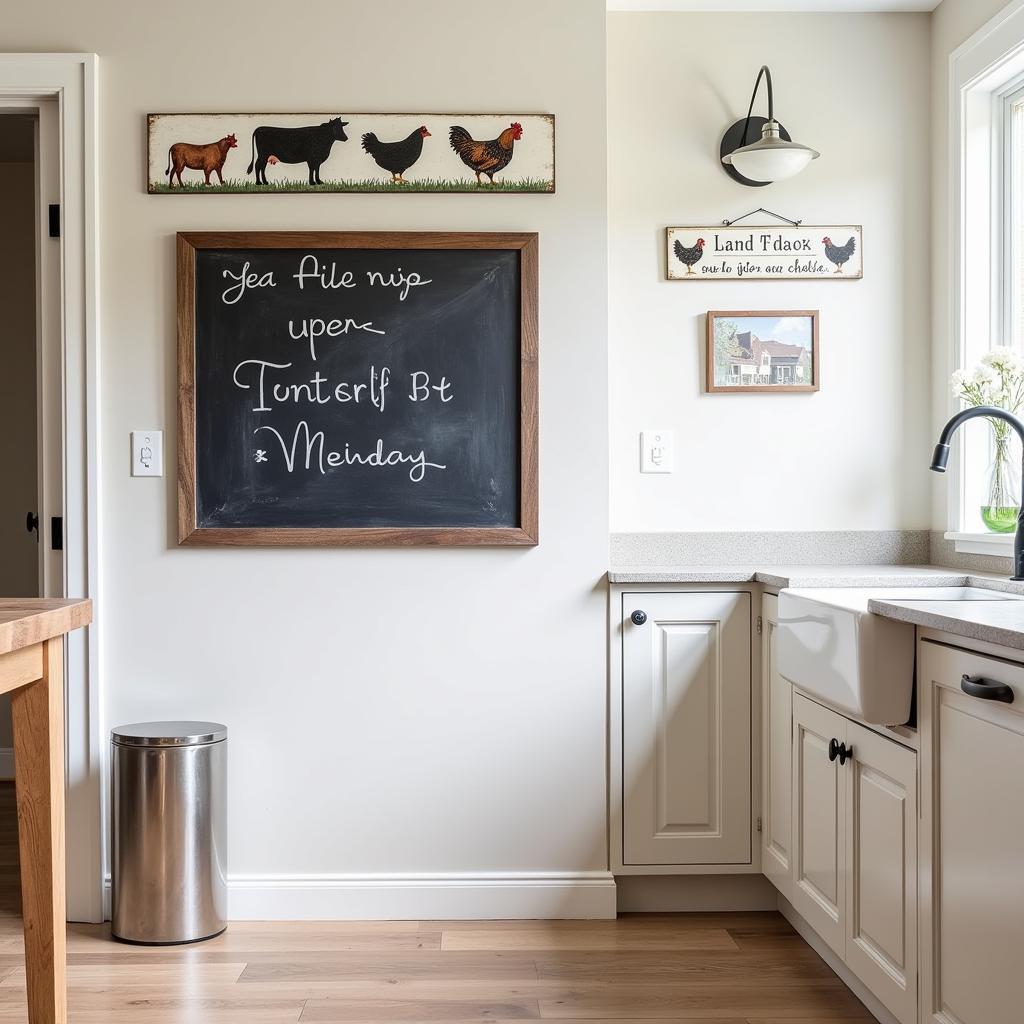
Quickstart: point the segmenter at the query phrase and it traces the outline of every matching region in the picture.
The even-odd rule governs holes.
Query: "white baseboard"
[[[781,894],[778,894],[778,910],[802,937],[837,975],[880,1024],[899,1024],[898,1020],[864,985],[839,958],[831,948],[814,930],[811,926]]]
[[[0,780],[5,781],[13,781],[15,777],[14,768],[14,753],[13,748],[0,748]]]
[[[616,915],[616,885],[610,871],[582,872],[513,873],[493,872],[465,874],[438,873],[314,875],[230,875],[228,881],[228,920],[422,920],[581,919],[614,919]],[[109,879],[105,903],[109,918]]]

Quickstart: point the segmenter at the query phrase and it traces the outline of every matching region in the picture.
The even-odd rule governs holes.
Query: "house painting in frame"
[[[758,393],[814,392],[819,389],[819,313],[815,310],[792,311],[708,311],[707,318],[706,358],[706,389],[708,393]]]
[[[300,114],[150,114],[148,118],[148,158],[147,189],[150,194],[236,194],[293,192],[372,193],[436,192],[485,194],[552,193],[555,189],[554,116],[549,114],[369,113],[331,112]]]

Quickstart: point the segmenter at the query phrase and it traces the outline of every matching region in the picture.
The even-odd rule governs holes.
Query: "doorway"
[[[43,414],[54,410],[45,393],[49,351],[60,341],[54,334],[53,308],[59,309],[59,279],[52,254],[46,252],[44,203],[52,189],[54,174],[43,172],[43,163],[56,148],[56,101],[43,100],[0,110],[0,221],[4,226],[4,244],[0,249],[0,438],[0,465],[4,468],[0,492],[0,596],[32,598],[61,594],[60,547],[55,552],[51,518],[63,518],[63,508],[54,506],[54,497],[60,502],[61,452],[52,444],[57,433],[41,424]],[[9,696],[0,694],[0,837],[16,835],[14,796],[14,759]],[[16,913],[20,904],[17,844],[7,844],[0,854],[0,913]]]
[[[34,259],[21,255],[17,263],[21,273],[34,264],[35,326],[35,394],[36,500],[25,507],[21,495],[31,490],[31,482],[19,483],[17,500],[0,476],[0,520],[7,516],[34,546],[37,557],[37,595],[48,598],[87,597],[94,601],[94,621],[99,620],[98,417],[97,59],[94,54],[0,53],[0,135],[12,126],[5,118],[27,118],[33,124],[35,188],[30,204],[35,232]],[[103,920],[105,805],[102,785],[104,754],[98,633],[95,624],[65,639],[65,826],[67,845],[67,906],[69,920],[97,922]],[[4,556],[0,553],[0,597],[10,588],[29,589],[27,569],[21,583],[7,582]],[[15,435],[22,448],[33,449],[31,433],[21,425]],[[29,512],[38,514],[38,540],[25,529]],[[0,864],[8,864],[3,829],[0,823]],[[0,315],[0,346],[7,346],[4,324]],[[0,364],[0,384],[7,375],[5,364]],[[22,421],[26,415],[24,403],[19,406]],[[4,803],[0,792],[0,820]]]
[[[35,516],[38,503],[37,401],[35,141],[38,119],[34,114],[13,114],[0,117],[0,221],[5,227],[5,244],[0,250],[0,354],[5,372],[0,373],[0,463],[4,468],[4,482],[0,492],[0,594],[18,597],[38,597],[40,582],[36,534],[28,529],[27,516]],[[0,837],[16,837],[16,814],[13,798],[14,771],[10,700],[6,694],[0,697]],[[20,906],[17,843],[0,839],[0,914],[16,914]]]

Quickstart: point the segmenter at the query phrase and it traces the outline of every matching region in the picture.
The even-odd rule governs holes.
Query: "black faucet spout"
[[[1024,423],[1014,415],[1000,408],[987,406],[978,406],[963,410],[952,417],[943,427],[933,453],[930,470],[942,473],[946,471],[952,436],[961,425],[968,420],[978,417],[1003,420],[1013,429],[1024,444]],[[1019,508],[1014,541],[1014,573],[1011,579],[1015,581],[1024,581],[1024,493]]]

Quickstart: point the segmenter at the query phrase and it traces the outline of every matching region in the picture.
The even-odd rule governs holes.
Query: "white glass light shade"
[[[820,155],[817,151],[797,143],[784,141],[780,136],[777,122],[769,121],[762,129],[762,139],[755,143],[735,150],[723,159],[732,165],[738,173],[752,181],[773,182],[794,176]]]

